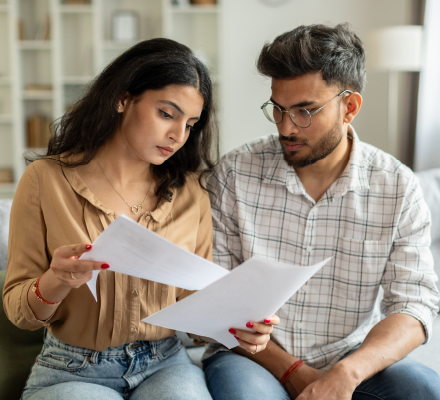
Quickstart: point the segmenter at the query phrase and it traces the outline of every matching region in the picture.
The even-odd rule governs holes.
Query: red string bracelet
[[[304,364],[302,360],[298,360],[300,361],[295,362],[286,372],[281,379],[280,382],[284,385],[288,382],[295,372]]]
[[[46,301],[42,296],[39,290],[39,282],[41,278],[40,276],[39,278],[34,281],[33,284],[32,290],[34,291],[36,295],[38,300],[43,303],[49,305],[53,305],[60,304],[60,302],[56,302],[54,303]]]

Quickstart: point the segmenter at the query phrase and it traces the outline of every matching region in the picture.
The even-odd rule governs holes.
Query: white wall
[[[264,118],[260,107],[270,96],[270,81],[259,76],[256,71],[255,62],[264,43],[273,40],[277,35],[303,24],[324,23],[336,24],[343,22],[349,22],[363,41],[370,30],[385,26],[410,24],[412,0],[285,0],[284,4],[276,7],[266,5],[264,0],[222,0],[223,9],[221,51],[223,57],[220,64],[222,80],[221,91],[221,133],[220,142],[222,154],[254,138],[276,131],[275,127]],[[387,112],[387,92],[388,84],[386,73],[371,73],[366,76],[368,81],[364,96],[364,104],[354,123],[357,132],[363,140],[384,149],[386,148]]]

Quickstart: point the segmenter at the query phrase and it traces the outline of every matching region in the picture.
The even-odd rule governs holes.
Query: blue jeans
[[[256,363],[246,358],[231,352],[219,352],[203,362],[205,372],[210,390],[214,400],[254,400],[260,399],[283,400],[290,400],[288,393],[277,379],[265,369]],[[407,356],[402,360],[387,368],[359,385],[353,394],[352,399],[357,400],[440,400],[440,377],[436,372]]]
[[[22,394],[22,400],[94,400],[98,399],[113,400],[129,399],[134,400],[149,399],[187,399],[208,400],[212,399],[207,388],[203,371],[192,363],[180,340],[174,336],[156,341],[137,341],[118,347],[113,347],[103,351],[96,351],[69,345],[58,340],[46,331],[43,349],[37,358]]]

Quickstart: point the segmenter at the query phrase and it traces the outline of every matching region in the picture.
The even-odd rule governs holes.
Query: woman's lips
[[[168,156],[169,155],[174,151],[173,148],[169,147],[163,147],[157,146],[157,147],[161,153],[165,156]]]

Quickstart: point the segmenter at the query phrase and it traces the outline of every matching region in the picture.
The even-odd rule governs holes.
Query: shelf
[[[23,41],[19,41],[19,45],[20,49],[25,50],[50,50],[51,48],[51,41],[35,40],[25,40]]]
[[[218,12],[218,6],[216,5],[192,5],[188,6],[171,6],[171,12],[175,14],[213,14]]]
[[[4,195],[7,194],[12,194],[15,192],[16,188],[17,185],[13,183],[0,183],[0,194]]]
[[[92,5],[61,5],[60,8],[61,12],[65,14],[79,14],[92,13],[93,10]]]
[[[65,85],[85,85],[92,81],[93,80],[93,76],[65,76],[62,80]]]
[[[12,115],[1,115],[0,113],[0,124],[11,124],[13,123],[13,119]]]
[[[138,41],[132,42],[127,42],[109,41],[105,41],[103,46],[105,50],[115,50],[119,51],[130,48],[131,47],[137,43],[138,43]]]
[[[25,100],[52,100],[53,98],[53,92],[51,91],[38,90],[35,90],[31,91],[23,91],[22,94],[22,99]]]

